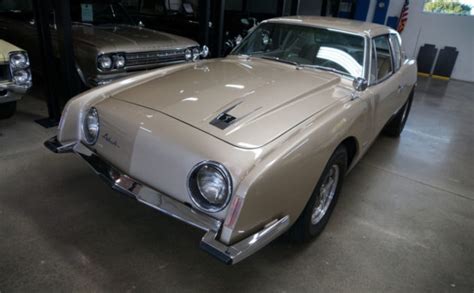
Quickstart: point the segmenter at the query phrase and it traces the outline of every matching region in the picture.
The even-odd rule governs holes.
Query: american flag
[[[405,28],[406,23],[408,19],[409,5],[409,1],[407,0],[405,0],[400,16],[400,17],[397,29],[397,30],[400,34]]]

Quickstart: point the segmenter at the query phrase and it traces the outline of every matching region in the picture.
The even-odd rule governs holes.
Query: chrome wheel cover
[[[340,169],[337,164],[332,165],[321,186],[318,195],[316,199],[311,217],[311,223],[314,225],[318,224],[327,212],[332,201],[335,195],[338,184],[340,173]]]

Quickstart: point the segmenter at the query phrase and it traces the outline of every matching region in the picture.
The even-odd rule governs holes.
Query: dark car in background
[[[192,61],[207,55],[207,50],[202,50],[198,43],[188,38],[154,30],[144,27],[132,19],[119,1],[109,0],[71,0],[72,33],[76,67],[79,77],[85,87],[90,87],[108,83],[114,80],[131,74],[140,71],[178,63]],[[33,71],[41,71],[41,57],[39,53],[39,41],[31,1],[19,0],[9,1],[1,0],[0,5],[0,38],[13,42],[29,51]],[[56,16],[53,10],[50,15],[50,24],[53,41],[53,46],[57,52]]]
[[[158,30],[187,37],[200,42],[204,42],[200,24],[200,1],[196,0],[121,0],[123,5],[136,20],[141,22],[147,27]],[[224,18],[224,25],[223,50],[221,53],[227,54],[237,43],[235,41],[243,37],[261,21],[279,15],[278,8],[279,1],[249,1],[235,0],[233,1],[225,1]],[[218,0],[211,0],[209,8],[213,16],[210,20],[209,24],[209,42],[207,45],[211,48],[211,52],[214,57],[220,55],[216,51],[218,39],[219,5]]]

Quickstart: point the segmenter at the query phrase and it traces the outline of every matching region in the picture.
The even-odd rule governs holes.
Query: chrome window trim
[[[392,40],[392,36],[396,38],[397,38],[399,53],[400,53],[400,57],[399,61],[398,68],[395,68],[395,65],[394,68],[394,73],[398,72],[400,70],[403,63],[402,62],[402,56],[401,43],[399,43],[397,35],[394,33],[390,33],[388,38],[389,40],[390,45],[392,54],[392,62],[394,66],[395,64],[395,60],[394,55],[395,54],[394,49],[394,44]]]
[[[376,54],[375,38],[381,37],[385,37],[388,39],[389,43],[389,48],[392,67],[391,73],[384,77],[383,79],[377,80],[373,83],[369,84],[369,86],[374,86],[384,82],[385,81],[395,74],[393,61],[394,62],[393,54],[390,41],[390,36],[389,38],[390,33],[386,33],[388,34],[382,34],[372,37],[371,44],[373,48],[371,54],[374,54],[374,49]],[[378,68],[376,65],[377,72],[378,74]],[[377,62],[377,58],[375,58],[376,63]]]

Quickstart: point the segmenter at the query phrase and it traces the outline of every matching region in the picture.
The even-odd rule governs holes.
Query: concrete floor
[[[12,119],[0,122],[0,292],[31,291],[112,291],[116,292],[149,291],[169,292],[173,291],[196,292],[230,291],[248,292],[314,292],[318,291],[375,292],[385,291],[402,292],[474,292],[474,84],[444,81],[420,80],[408,125],[399,140],[380,136],[362,161],[347,178],[340,201],[326,230],[317,240],[303,246],[291,245],[282,237],[246,261],[233,267],[223,265],[200,250],[198,245],[202,232],[137,203],[110,190],[89,169],[84,162],[72,155],[52,155],[42,145],[42,141],[55,134],[55,129],[43,129],[32,121],[45,113],[44,103],[29,96],[20,103],[18,114]]]

